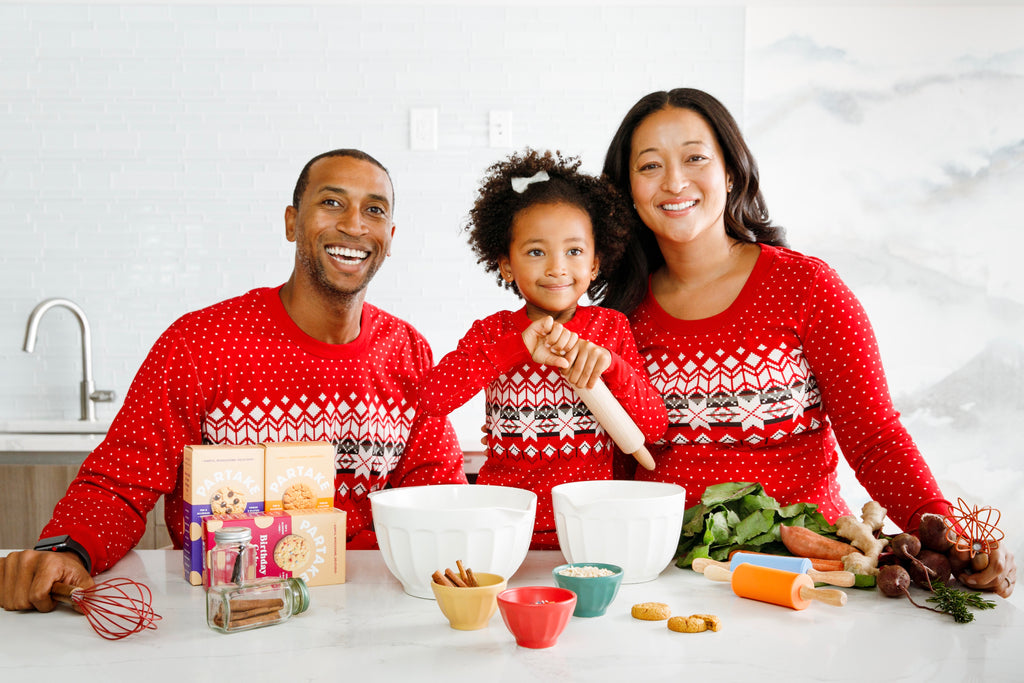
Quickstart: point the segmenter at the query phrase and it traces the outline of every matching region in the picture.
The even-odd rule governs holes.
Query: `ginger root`
[[[888,544],[888,540],[875,538],[872,529],[865,522],[858,520],[851,515],[843,515],[836,520],[836,533],[849,540],[851,544],[870,558],[877,560],[883,548]]]
[[[883,526],[887,510],[876,501],[872,500],[864,504],[862,508],[862,521],[874,532],[880,531]]]
[[[851,572],[857,575],[869,575],[874,576],[878,575],[879,571],[877,567],[877,558],[872,558],[858,552],[854,552],[844,556],[842,559],[845,571]]]

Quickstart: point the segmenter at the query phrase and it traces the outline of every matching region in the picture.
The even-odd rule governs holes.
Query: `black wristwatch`
[[[61,535],[42,539],[36,543],[33,550],[44,551],[72,552],[78,555],[82,562],[87,572],[91,574],[91,559],[87,551],[82,545],[75,541],[68,535]]]

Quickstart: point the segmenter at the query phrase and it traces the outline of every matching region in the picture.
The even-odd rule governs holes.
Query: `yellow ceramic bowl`
[[[431,586],[438,605],[449,621],[451,627],[460,630],[475,630],[485,628],[497,609],[496,595],[507,588],[507,580],[498,574],[473,572],[479,586],[465,588],[444,586],[431,582]]]

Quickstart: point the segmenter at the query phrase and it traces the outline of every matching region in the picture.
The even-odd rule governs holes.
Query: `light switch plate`
[[[489,117],[489,139],[491,148],[512,148],[511,133],[512,112],[505,110],[491,110]]]
[[[437,126],[438,110],[434,108],[411,108],[410,113],[410,148],[414,150],[436,150],[438,146],[438,133]]]

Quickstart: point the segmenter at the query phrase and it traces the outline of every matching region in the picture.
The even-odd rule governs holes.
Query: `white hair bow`
[[[542,170],[530,177],[512,177],[511,182],[513,190],[517,193],[522,193],[533,183],[548,181],[550,178],[546,171]]]

